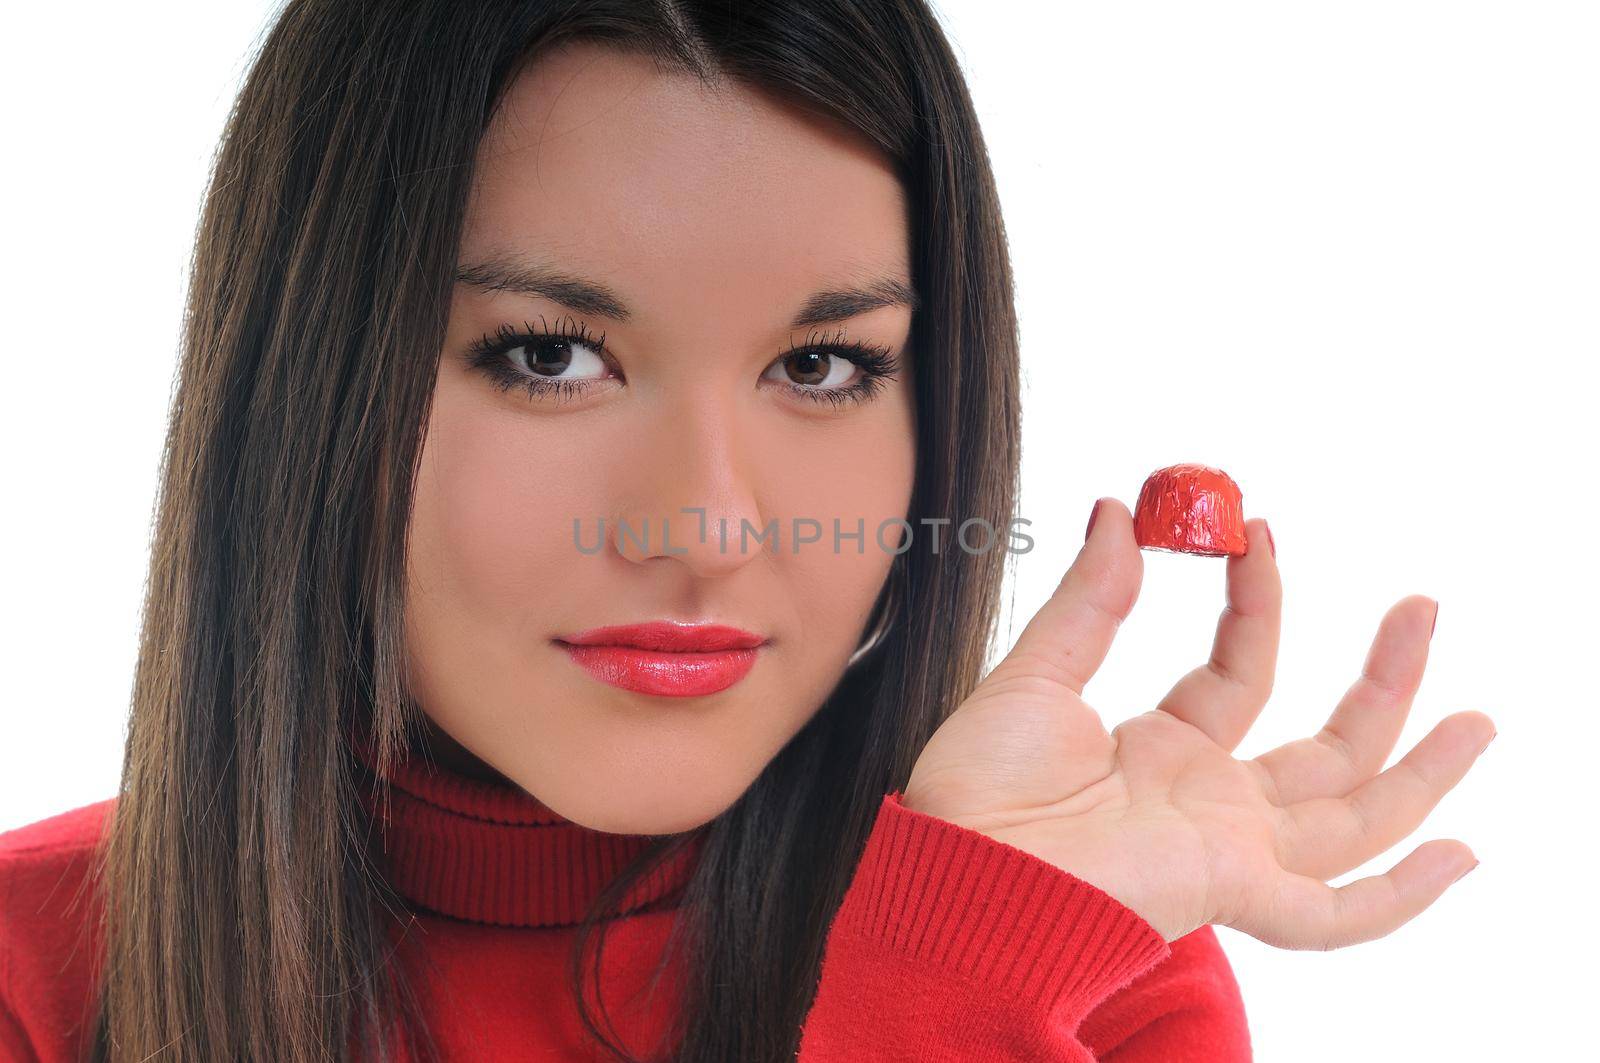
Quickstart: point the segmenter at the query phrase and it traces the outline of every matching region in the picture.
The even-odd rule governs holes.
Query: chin
[[[709,809],[637,808],[607,809],[604,813],[588,817],[566,816],[572,821],[590,829],[607,833],[630,835],[665,835],[692,831],[709,823],[726,808]]]
[[[732,801],[698,800],[681,795],[673,801],[654,800],[646,793],[639,793],[624,801],[594,802],[579,794],[570,809],[554,795],[540,798],[549,808],[575,824],[600,832],[627,835],[662,835],[689,832],[708,824],[731,807]]]

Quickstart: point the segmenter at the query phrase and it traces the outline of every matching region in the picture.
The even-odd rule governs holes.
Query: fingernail
[[[1274,559],[1276,558],[1276,554],[1275,543],[1270,528],[1270,524],[1264,522],[1269,542],[1269,548]]]
[[[1085,532],[1085,541],[1086,543],[1092,531],[1100,509],[1101,501],[1097,500],[1091,512]]]
[[[1436,601],[1433,621],[1432,626],[1430,629],[1430,641],[1436,629],[1438,614],[1438,602]]]
[[[1479,861],[1475,860],[1473,864],[1459,874],[1453,882],[1458,882],[1460,879],[1465,877],[1471,871],[1478,866]]]
[[[1486,741],[1480,752],[1480,756],[1484,750],[1486,750],[1496,737],[1498,732],[1496,731],[1491,734],[1490,739]]]

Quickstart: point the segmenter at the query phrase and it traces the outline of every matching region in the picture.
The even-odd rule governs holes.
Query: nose
[[[681,562],[698,575],[715,576],[732,572],[778,544],[763,522],[757,489],[758,449],[742,430],[735,405],[704,391],[666,404],[643,425],[625,482],[630,486],[627,499],[608,533],[615,550],[624,557],[640,563]]]

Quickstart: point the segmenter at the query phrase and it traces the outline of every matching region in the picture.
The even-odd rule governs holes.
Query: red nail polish
[[[1275,542],[1271,533],[1270,524],[1266,524],[1265,528],[1269,542],[1269,548],[1274,559],[1276,558]]]
[[[1430,639],[1432,638],[1437,625],[1438,609],[1438,604],[1436,601],[1435,608],[1435,612],[1432,625],[1430,629]]]
[[[1101,501],[1097,500],[1091,512],[1085,532],[1085,541],[1087,541],[1092,531],[1100,509]]]

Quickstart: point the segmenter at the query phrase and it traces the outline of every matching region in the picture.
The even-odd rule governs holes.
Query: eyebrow
[[[546,298],[574,311],[626,323],[632,313],[611,287],[531,262],[503,256],[482,262],[458,267],[455,281],[488,293],[509,292]],[[808,297],[789,325],[796,330],[846,319],[883,306],[900,305],[914,311],[922,304],[919,296],[909,283],[891,276],[861,284],[821,290]]]

